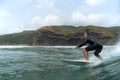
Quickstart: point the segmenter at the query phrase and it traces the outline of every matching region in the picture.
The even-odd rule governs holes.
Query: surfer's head
[[[87,38],[91,35],[90,31],[86,30],[84,33],[84,37]]]

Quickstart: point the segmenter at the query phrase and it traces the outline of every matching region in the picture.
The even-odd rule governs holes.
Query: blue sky
[[[85,25],[91,25],[104,26],[108,27],[109,26],[120,26],[120,0],[0,0],[0,34],[4,34],[18,32],[25,30],[33,30],[40,28],[41,26],[52,25],[72,25],[76,26]]]

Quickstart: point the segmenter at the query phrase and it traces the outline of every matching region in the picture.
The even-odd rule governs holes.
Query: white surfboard
[[[83,66],[93,63],[92,61],[80,60],[74,60],[62,59],[62,61],[68,64],[75,65]]]

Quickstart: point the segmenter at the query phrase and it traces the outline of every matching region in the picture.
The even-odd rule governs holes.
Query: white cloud
[[[32,26],[36,26],[34,25],[38,26],[35,28],[39,28],[40,26],[44,26],[48,25],[46,26],[53,25],[72,25],[76,26],[85,25],[90,25],[105,26],[114,26],[119,24],[117,24],[120,20],[120,15],[114,15],[110,16],[112,15],[102,14],[90,14],[86,15],[80,12],[75,12],[77,13],[69,14],[70,15],[66,17],[64,16],[59,16],[51,14],[50,14],[43,18],[43,19],[38,16],[33,18],[32,22]]]
[[[54,24],[59,25],[60,23],[60,18],[58,16],[54,15],[50,15],[52,14],[46,16],[46,17],[43,21],[43,25],[56,25]]]
[[[71,22],[74,22],[72,23],[79,26],[80,25],[92,25],[105,26],[118,25],[117,23],[118,23],[120,19],[120,15],[118,16],[119,15],[114,15],[100,14],[91,14],[85,15],[80,12],[79,13],[77,12],[78,13],[74,13],[73,12],[72,17],[71,21],[72,20]]]
[[[76,12],[78,13],[73,13],[72,16],[73,23],[77,25],[78,24],[85,24],[87,20],[87,16],[86,16],[81,13],[80,13]]]
[[[40,27],[41,26],[48,25],[73,25],[77,26],[84,25],[92,25],[109,26],[120,25],[120,16],[118,11],[119,5],[119,0],[83,0],[85,1],[79,0],[74,1],[70,0],[11,0],[4,0],[2,4],[1,2],[0,9],[0,28],[1,32],[4,28],[4,32],[10,32],[6,30],[15,31],[16,31],[28,29],[36,29]],[[24,25],[20,27],[19,27],[15,25],[19,25],[20,24]],[[72,7],[70,7],[71,5],[67,3],[72,3]],[[82,12],[79,12],[80,11]],[[10,30],[11,29],[13,30]]]
[[[56,0],[19,0],[13,3],[18,4],[16,5],[21,7],[19,8],[29,9],[33,9],[38,11],[43,10],[52,10],[53,9],[54,10],[55,9],[54,5],[55,5]]]
[[[40,24],[42,21],[40,17],[38,16],[37,16],[33,18],[32,22],[33,26],[35,24]]]
[[[37,0],[37,3],[35,5],[36,8],[45,8],[46,7],[53,8],[55,3],[55,0]]]
[[[101,4],[105,2],[107,0],[86,0],[86,3],[91,6],[93,6]]]
[[[109,25],[115,26],[113,25],[116,25],[117,27],[120,20],[120,14],[115,14],[117,15],[112,15],[110,16]],[[120,24],[119,23],[119,25],[120,25]]]
[[[23,31],[22,29],[26,28],[23,26],[25,25],[14,25],[10,26],[12,25],[9,25],[5,24],[7,25],[3,24],[5,25],[0,25],[0,36],[2,34],[6,34],[15,33]],[[9,27],[8,28],[8,26],[9,26]]]
[[[60,17],[52,14],[47,15],[44,19],[43,17],[43,19],[38,16],[34,17],[32,21],[32,25],[39,25],[43,26],[48,25],[60,25],[61,23]]]
[[[3,18],[9,16],[9,14],[8,13],[4,11],[0,11],[0,18]]]
[[[90,24],[100,25],[105,24],[106,24],[105,21],[106,23],[107,17],[106,18],[104,14],[89,14],[87,17],[88,21],[86,21]]]

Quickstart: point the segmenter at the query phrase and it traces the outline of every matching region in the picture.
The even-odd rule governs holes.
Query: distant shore
[[[10,34],[0,35],[0,45],[9,45],[26,46],[58,46],[56,45],[65,46],[73,46],[78,45],[78,44],[83,42],[83,32],[86,30],[90,30],[93,36],[94,36],[104,45],[113,45],[119,40],[120,28],[119,26],[113,27],[109,27],[105,28],[107,27],[93,26],[92,25],[86,26],[81,26],[77,27],[64,25],[65,26],[45,26],[40,28],[36,30],[26,31],[22,31],[24,32]]]

